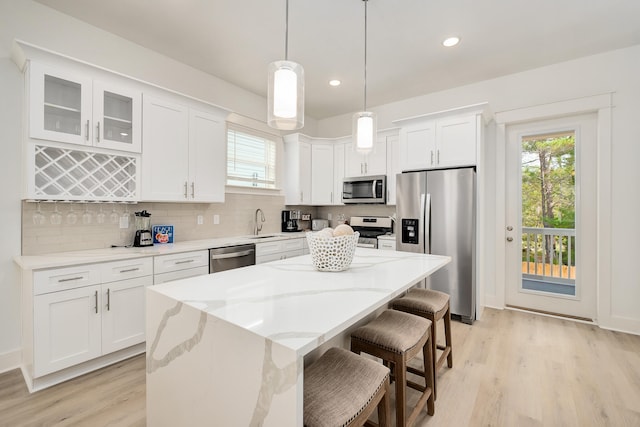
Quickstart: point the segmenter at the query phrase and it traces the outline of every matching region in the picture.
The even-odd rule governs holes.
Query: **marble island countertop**
[[[351,267],[344,272],[319,272],[313,267],[310,254],[254,266],[171,282],[147,288],[146,355],[147,423],[156,426],[195,425],[232,425],[292,427],[302,426],[304,364],[328,346],[339,345],[354,327],[367,321],[387,306],[388,302],[450,262],[451,257],[361,248],[357,248]]]
[[[313,267],[310,254],[270,263],[167,283],[153,287],[149,292],[156,292],[210,314],[294,350],[302,356],[331,337],[334,332],[345,327],[345,323],[357,321],[450,261],[450,257],[358,248],[349,269],[341,272],[319,272]]]
[[[179,242],[168,244],[158,244],[147,247],[117,247],[85,250],[38,255],[16,256],[13,261],[24,270],[35,270],[49,268],[54,268],[101,262],[113,261],[193,251],[236,245],[284,240],[304,237],[306,232],[277,233],[267,233],[256,236],[251,235],[247,236],[227,237],[196,240]]]

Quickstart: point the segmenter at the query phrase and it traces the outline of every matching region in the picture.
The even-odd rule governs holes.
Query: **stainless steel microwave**
[[[343,178],[342,195],[342,202],[346,204],[356,204],[360,203],[377,204],[386,204],[386,175],[380,175],[378,176],[370,176]]]

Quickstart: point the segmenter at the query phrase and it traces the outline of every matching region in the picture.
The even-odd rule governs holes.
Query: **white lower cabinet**
[[[153,265],[151,257],[130,260],[38,271],[26,273],[26,280],[32,280],[31,290],[24,294],[30,297],[23,300],[24,324],[25,349],[22,362],[32,369],[30,373],[33,380],[101,357],[128,348],[145,341],[145,288],[153,283],[152,269]],[[31,384],[29,388],[38,388]],[[31,324],[32,330],[26,329]]]
[[[277,241],[260,243],[256,243],[256,264],[266,263],[272,261],[285,259],[302,255],[308,252],[308,246],[305,253],[305,248],[306,238],[297,238],[295,239],[281,240]]]
[[[155,285],[175,280],[209,274],[209,250],[201,250],[181,253],[157,256],[154,257],[154,277],[153,281]]]
[[[101,315],[98,311],[101,289],[100,285],[81,288],[41,295],[34,297],[34,376],[39,377],[97,357],[101,355]]]

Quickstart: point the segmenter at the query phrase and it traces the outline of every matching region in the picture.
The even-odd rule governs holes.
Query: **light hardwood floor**
[[[431,418],[423,412],[415,424],[420,426],[640,426],[640,337],[603,330],[595,326],[515,311],[486,309],[482,320],[472,326],[452,321],[454,369],[443,368],[438,374],[438,396],[435,415]],[[139,356],[54,387],[29,395],[20,372],[16,370],[0,375],[0,426],[145,426],[145,387],[144,356]],[[409,404],[418,395],[409,390]]]

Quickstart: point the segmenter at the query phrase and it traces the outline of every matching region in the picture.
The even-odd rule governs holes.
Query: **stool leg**
[[[427,411],[428,415],[434,415],[435,407],[434,408],[435,394],[435,379],[433,371],[425,368],[425,386],[431,389],[431,393],[427,401]],[[433,363],[434,356],[432,352],[432,344],[427,341],[423,348],[423,362],[425,367]],[[433,340],[433,336],[428,339]]]
[[[452,368],[453,364],[452,353],[452,348],[451,325],[451,317],[450,306],[448,306],[447,311],[444,317],[445,334],[446,342],[446,347],[448,347],[449,351],[447,358],[447,363],[449,368]]]
[[[437,322],[434,316],[428,320],[431,320],[431,334],[430,338],[431,346],[431,375],[433,379],[433,388],[432,388],[434,399],[437,399],[437,374],[436,370],[437,356]],[[427,370],[427,366],[425,363],[425,375]]]
[[[395,390],[396,388],[396,422],[398,427],[402,426],[402,427],[406,426],[406,381],[407,383],[405,364],[401,364],[397,361],[394,362],[396,375],[395,381],[396,383]]]
[[[385,389],[384,395],[381,401],[378,405],[378,427],[391,427],[391,421],[390,394],[390,390],[391,390],[389,381],[387,380],[384,385]]]

